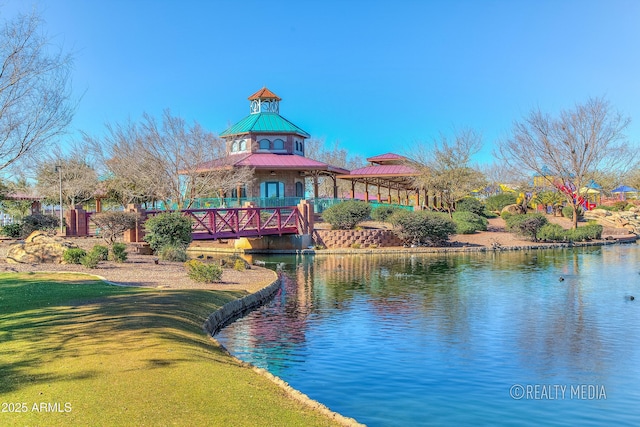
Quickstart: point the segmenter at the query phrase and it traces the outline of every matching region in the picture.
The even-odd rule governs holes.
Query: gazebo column
[[[381,198],[380,187],[378,184],[377,189],[377,202],[380,203],[381,203]]]
[[[391,204],[392,203],[391,190],[391,186],[389,186],[388,189],[388,204]]]
[[[237,197],[238,207],[241,207],[241,197],[242,183],[237,183],[236,192],[237,190]]]
[[[414,197],[415,202],[415,206],[419,208],[420,206],[420,194],[419,190],[416,190],[416,193]]]
[[[397,190],[398,205],[399,203],[401,206],[402,202],[401,197],[401,192],[399,187]]]
[[[408,206],[409,206],[409,191],[407,190],[405,190],[405,205]]]
[[[338,198],[338,191],[337,180],[335,175],[331,175],[331,177],[333,181],[333,198],[336,199]]]
[[[429,197],[428,192],[425,188],[424,193],[424,204],[428,209],[429,205]]]
[[[351,180],[351,190],[350,194],[351,200],[354,200],[355,198],[355,184],[356,184],[354,180]]]
[[[319,197],[318,180],[318,175],[317,173],[313,175],[313,183],[314,195],[314,199],[316,199]]]
[[[95,198],[95,212],[98,213],[102,212],[102,199],[98,197],[99,198]]]
[[[365,202],[368,203],[369,201],[369,191],[368,182],[365,182]]]

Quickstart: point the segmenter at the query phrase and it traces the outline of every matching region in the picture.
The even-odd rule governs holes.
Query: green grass
[[[0,274],[0,410],[20,408],[24,402],[27,412],[0,412],[0,425],[95,426],[197,426],[334,425],[332,421],[291,399],[275,384],[236,362],[202,331],[202,324],[208,315],[226,302],[244,295],[239,292],[129,288],[112,286],[83,275]],[[55,412],[35,411],[43,403]]]

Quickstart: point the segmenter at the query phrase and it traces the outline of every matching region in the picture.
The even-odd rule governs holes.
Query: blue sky
[[[283,99],[279,113],[315,137],[339,144],[364,158],[389,151],[407,154],[415,141],[431,142],[440,132],[449,133],[455,127],[472,127],[484,134],[484,149],[475,159],[482,163],[491,162],[494,143],[509,132],[513,123],[535,107],[554,114],[594,96],[605,96],[613,106],[632,118],[629,136],[632,141],[640,141],[640,1],[571,1],[397,0],[393,1],[353,0],[288,1],[178,0],[41,0],[32,2],[46,19],[46,30],[55,42],[75,52],[74,91],[81,98],[70,134],[62,143],[78,137],[79,129],[98,136],[104,132],[104,124],[138,120],[144,111],[157,116],[166,108],[189,121],[195,120],[216,134],[249,114],[247,97],[265,85]],[[30,8],[28,0],[0,0],[0,18],[5,19]]]

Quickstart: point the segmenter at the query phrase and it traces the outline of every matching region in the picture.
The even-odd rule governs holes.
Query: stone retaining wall
[[[203,327],[211,336],[215,335],[218,331],[231,322],[241,317],[250,311],[262,305],[268,301],[273,297],[280,287],[280,277],[274,282],[258,291],[239,299],[231,301],[227,303],[210,315],[208,319],[204,323]]]
[[[354,245],[358,245],[362,248],[377,247],[393,247],[402,246],[403,242],[392,230],[374,229],[365,229],[363,230],[316,230],[316,243],[329,249],[338,248],[350,248]]]

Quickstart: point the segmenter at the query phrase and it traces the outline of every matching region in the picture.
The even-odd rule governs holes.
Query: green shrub
[[[447,242],[450,236],[456,232],[456,225],[448,216],[444,214],[425,211],[412,212],[404,210],[395,213],[388,220],[396,227],[396,234],[408,244],[416,244],[441,245]]]
[[[125,262],[127,259],[126,245],[123,243],[114,243],[111,248],[110,259],[115,262]]]
[[[456,234],[472,234],[476,233],[477,230],[475,224],[469,222],[459,221],[461,222],[456,222]]]
[[[155,252],[159,251],[162,247],[168,245],[178,247],[186,248],[192,240],[192,220],[177,212],[173,213],[163,213],[148,219],[144,224],[146,233],[144,240],[149,243],[151,249]]]
[[[571,229],[566,231],[567,238],[569,241],[578,242],[592,240],[601,238],[603,227],[598,224],[587,224],[589,225],[582,226],[575,229]]]
[[[331,224],[333,229],[352,229],[359,223],[367,219],[371,212],[371,206],[367,203],[360,201],[346,201],[334,205],[326,209],[322,214],[323,220]]]
[[[169,245],[165,245],[158,250],[157,253],[159,259],[164,261],[175,262],[183,262],[187,261],[188,257],[186,251],[183,247],[179,246]]]
[[[81,264],[81,259],[88,253],[84,249],[78,248],[71,248],[64,251],[63,256],[63,261],[68,264]]]
[[[220,281],[223,273],[222,267],[216,264],[206,264],[194,259],[185,263],[188,275],[188,277],[195,281],[203,283],[212,283]]]
[[[13,238],[18,238],[22,236],[22,224],[18,223],[12,223],[14,224],[9,224],[2,227],[2,229],[1,234],[8,237]]]
[[[567,218],[572,219],[573,219],[573,210],[571,206],[566,206],[562,208],[562,215]],[[584,212],[582,207],[578,206],[577,208],[578,220],[582,219],[583,215]]]
[[[371,211],[371,218],[376,221],[386,222],[390,216],[396,212],[405,209],[395,206],[391,206],[393,205],[387,206],[382,205],[375,208]]]
[[[105,261],[108,259],[108,255],[109,251],[107,246],[99,245],[93,245],[95,246],[91,249],[90,253],[95,253],[99,261]]]
[[[626,201],[615,201],[613,205],[613,210],[618,211],[622,211],[627,210],[629,205],[628,204]]]
[[[538,231],[536,236],[538,240],[547,241],[562,241],[566,240],[567,236],[565,231],[560,225],[552,223],[547,223],[541,227]]]
[[[485,207],[483,203],[477,199],[471,197],[467,197],[460,200],[456,203],[456,212],[470,212],[480,216],[484,215]]]
[[[87,268],[91,269],[96,268],[101,260],[103,260],[103,253],[99,250],[95,250],[95,246],[91,251],[80,260],[80,263]]]
[[[246,265],[245,261],[239,258],[237,258],[234,264],[234,266],[233,268],[238,271],[245,271],[246,267]]]
[[[541,227],[548,223],[547,218],[542,214],[535,213],[533,214],[520,214],[512,215],[505,219],[507,230],[529,239],[536,241],[538,232]]]
[[[515,215],[507,211],[503,211],[505,212],[501,212],[500,216],[503,220],[507,221],[508,219],[509,218]]]
[[[488,197],[485,202],[486,209],[490,211],[501,212],[504,207],[508,205],[515,204],[517,201],[517,194],[509,192],[505,192],[492,196]]]
[[[55,231],[60,224],[59,218],[55,216],[47,214],[35,214],[24,217],[21,224],[22,228],[22,237],[25,237],[29,235],[34,231],[39,230],[48,231],[50,232]]]
[[[499,215],[495,212],[485,209],[483,212],[482,216],[489,219],[499,217]]]
[[[479,215],[469,211],[465,211],[461,212],[457,211],[453,213],[453,220],[456,225],[458,234],[471,234],[477,231],[486,231],[487,229],[488,223],[487,219]],[[473,226],[473,231],[468,231],[470,230],[469,225]],[[465,229],[467,232],[460,232]]]

